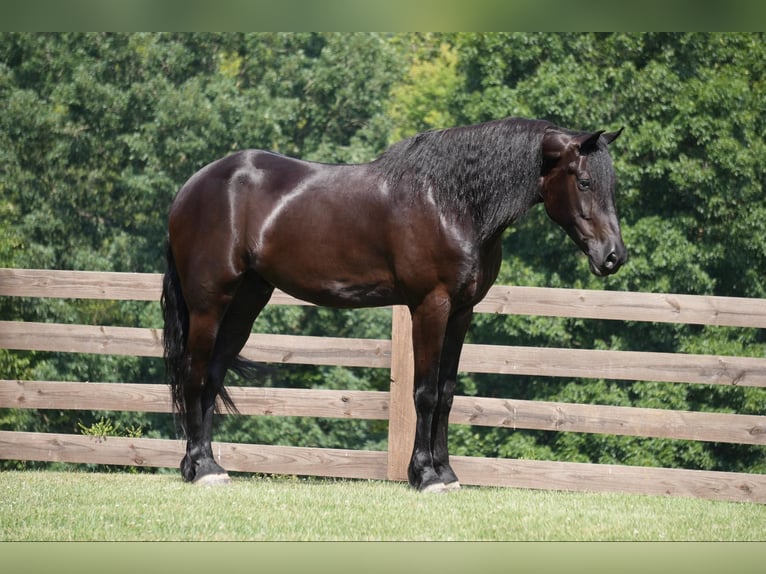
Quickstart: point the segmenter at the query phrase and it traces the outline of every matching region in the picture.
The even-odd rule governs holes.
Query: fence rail
[[[475,309],[480,313],[518,314],[632,321],[642,321],[766,328],[766,300],[723,297],[565,289],[494,285],[485,298]],[[150,301],[158,301],[160,297],[162,274],[122,273],[17,269],[0,269],[0,295],[11,296]],[[269,304],[286,304],[311,305],[276,290]]]
[[[392,314],[392,338],[385,340],[253,334],[242,353],[248,358],[264,362],[387,368],[391,374],[391,392],[255,388],[230,388],[241,415],[306,416],[390,421],[388,452],[215,443],[224,468],[243,471],[404,480],[414,431],[411,342],[407,309],[395,307]],[[449,422],[502,428],[595,433],[759,445],[766,445],[766,416],[699,412],[457,396]],[[460,370],[468,372],[597,378],[766,387],[766,358],[481,345],[465,345]],[[571,490],[614,491],[685,495],[717,499],[766,502],[766,475],[541,461],[452,457],[463,483]],[[526,314],[616,320],[666,322],[766,328],[766,301],[740,298],[494,286],[476,312]],[[0,459],[33,460],[176,467],[182,455],[182,441],[111,437],[100,441],[88,436],[0,431]],[[0,380],[0,408],[171,412],[169,393],[163,384],[152,384]],[[162,336],[157,329],[0,321],[0,348],[9,349],[160,357]],[[0,296],[159,301],[162,275],[150,274],[0,269]],[[285,294],[276,292],[271,303],[307,305]]]
[[[693,412],[660,409],[456,396],[450,418],[450,423],[504,428],[593,433],[760,445],[766,446],[766,417],[723,413]],[[13,408],[69,410],[96,410],[170,413],[172,408],[166,386],[157,384],[94,383],[0,380],[0,405]],[[390,401],[389,392],[375,391],[232,387],[229,391],[241,415],[300,416],[373,420],[387,420]]]
[[[760,358],[708,355],[527,347],[466,344],[461,357],[461,370],[466,372],[565,377],[599,378],[766,387],[766,361]],[[0,321],[0,348],[23,350],[126,355],[153,357],[162,357],[161,332],[156,329]],[[392,340],[361,339],[264,334],[252,334],[242,352],[243,356],[254,361],[289,364],[334,365],[352,367],[390,368],[392,360]]]

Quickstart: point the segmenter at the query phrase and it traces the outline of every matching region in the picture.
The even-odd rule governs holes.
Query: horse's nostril
[[[605,267],[610,270],[614,268],[617,265],[618,261],[618,257],[616,253],[617,252],[612,251],[607,257],[605,261]]]

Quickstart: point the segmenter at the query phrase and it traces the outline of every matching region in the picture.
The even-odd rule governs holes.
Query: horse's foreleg
[[[409,483],[418,490],[439,492],[446,490],[443,480],[435,468],[432,451],[432,431],[438,400],[439,365],[446,328],[450,310],[450,301],[446,296],[433,295],[412,311],[413,329],[413,345],[415,369],[414,386],[414,399],[416,414],[416,425],[413,451],[408,470]]]
[[[449,414],[452,406],[457,379],[460,356],[466,334],[472,320],[473,308],[469,307],[452,316],[448,322],[441,357],[439,373],[438,394],[438,400],[433,422],[431,448],[435,468],[445,485],[447,490],[455,490],[461,488],[458,478],[449,463],[448,434]]]

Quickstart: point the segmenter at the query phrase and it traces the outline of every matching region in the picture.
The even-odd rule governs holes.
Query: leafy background
[[[618,177],[618,204],[631,260],[615,277],[596,279],[565,235],[538,209],[506,231],[500,283],[506,284],[757,297],[766,297],[766,169],[766,36],[761,33],[178,33],[0,33],[0,267],[162,272],[167,209],[177,188],[203,164],[241,148],[264,148],[307,159],[330,162],[368,162],[396,140],[423,130],[477,122],[513,115],[542,118],[573,129],[626,129],[611,149]],[[451,432],[452,453],[765,472],[766,454],[762,447],[598,435],[454,426]],[[468,338],[472,342],[754,356],[766,356],[764,330],[530,317],[477,316]],[[750,414],[766,414],[766,395],[762,389],[624,381],[464,374],[458,392],[474,395]],[[386,422],[230,416],[221,418],[215,437],[220,440],[351,448],[386,448]],[[159,360],[0,350],[2,378],[157,383],[164,377]],[[157,303],[0,298],[2,319],[161,327]],[[169,415],[0,409],[0,429],[77,432],[102,427],[149,436],[177,437],[177,427]],[[255,330],[277,333],[388,338],[389,312],[271,307],[256,322]],[[265,365],[257,382],[230,380],[234,384],[388,390],[388,375],[382,370]],[[6,466],[46,466],[41,463],[5,462]]]

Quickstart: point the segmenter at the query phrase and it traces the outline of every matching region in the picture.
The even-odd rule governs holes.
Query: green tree
[[[458,57],[456,49],[438,37],[433,38],[429,34],[423,39],[423,43],[412,56],[412,61],[403,80],[392,88],[389,103],[388,114],[395,126],[391,134],[391,143],[423,131],[454,126],[456,121],[451,111],[455,99],[460,93],[459,88],[463,81],[457,69]]]

